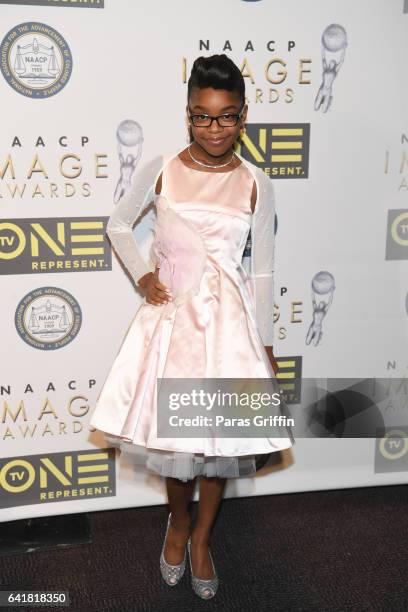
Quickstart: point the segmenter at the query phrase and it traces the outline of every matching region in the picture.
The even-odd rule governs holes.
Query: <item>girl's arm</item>
[[[265,349],[267,353],[269,359],[273,368],[275,375],[276,375],[279,369],[277,362],[273,353],[273,347],[271,346],[266,346]]]
[[[255,301],[258,327],[264,346],[272,349],[274,336],[274,325],[273,321],[274,311],[274,265],[275,243],[275,196],[273,182],[261,169],[256,169],[259,189],[258,199],[252,219],[251,236],[251,278]]]
[[[155,272],[149,266],[142,255],[133,235],[132,228],[138,218],[150,202],[154,199],[155,181],[163,165],[163,156],[158,156],[140,168],[137,168],[132,177],[131,185],[116,205],[108,221],[106,231],[114,249],[137,285],[144,275]]]

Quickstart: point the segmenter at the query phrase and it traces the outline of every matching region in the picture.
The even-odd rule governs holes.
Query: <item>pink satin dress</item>
[[[177,155],[163,167],[161,193],[155,197],[157,215],[152,253],[153,259],[159,267],[159,278],[171,291],[174,300],[160,306],[142,302],[133,319],[98,398],[91,422],[96,427],[127,442],[147,449],[147,468],[161,475],[175,477],[185,481],[198,475],[232,477],[251,475],[256,471],[255,456],[288,448],[294,443],[291,437],[277,438],[157,438],[157,377],[188,378],[276,378],[258,332],[254,316],[255,306],[247,275],[242,265],[242,257],[250,228],[251,214],[251,196],[254,180],[244,163],[227,172],[211,172],[189,168]]]

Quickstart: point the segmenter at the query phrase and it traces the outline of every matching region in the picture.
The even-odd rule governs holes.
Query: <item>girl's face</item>
[[[242,108],[242,102],[238,92],[218,89],[209,87],[201,89],[193,88],[191,94],[187,108],[186,106],[187,115],[202,114],[213,116],[217,116],[225,114],[239,114]],[[245,104],[240,117],[236,126],[221,127],[216,120],[212,121],[211,127],[198,127],[193,125],[191,119],[188,119],[194,140],[211,156],[219,157],[224,155],[231,150],[245,122],[247,113],[247,104]]]

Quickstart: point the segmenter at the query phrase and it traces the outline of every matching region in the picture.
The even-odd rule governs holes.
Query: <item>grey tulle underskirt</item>
[[[164,451],[156,449],[148,449],[147,454],[146,468],[162,476],[176,478],[185,482],[191,480],[197,476],[233,478],[252,475],[256,472],[255,456],[251,455],[233,457],[211,456],[205,456],[199,453],[189,453],[170,451]]]
[[[123,441],[118,437],[105,434],[105,438],[108,443],[119,448],[133,464],[135,469],[144,468],[163,477],[172,477],[186,482],[198,476],[229,478],[235,478],[254,475],[256,471],[256,455],[233,456],[229,457],[217,456],[206,456],[201,453],[193,453],[146,448]]]

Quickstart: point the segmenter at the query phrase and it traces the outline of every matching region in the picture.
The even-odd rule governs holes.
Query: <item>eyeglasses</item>
[[[232,127],[236,126],[241,116],[243,109],[237,114],[228,113],[217,116],[210,116],[206,114],[189,114],[189,118],[191,119],[192,123],[195,127],[210,127],[215,119],[220,127]]]

